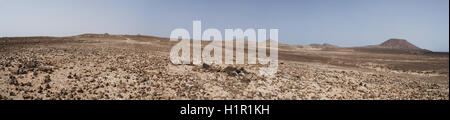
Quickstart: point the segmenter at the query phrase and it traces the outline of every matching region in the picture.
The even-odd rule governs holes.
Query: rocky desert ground
[[[370,100],[449,100],[449,54],[417,50],[402,50],[382,48],[374,46],[344,48],[326,44],[320,44],[300,46],[279,44],[279,65],[278,72],[272,77],[260,76],[257,72],[260,65],[219,65],[215,64],[189,65],[175,65],[170,62],[169,57],[170,48],[176,43],[165,38],[137,35],[85,34],[71,37],[8,37],[0,38],[0,100],[97,100],[110,99],[119,100],[123,99],[166,100],[273,100]],[[393,44],[387,44],[394,47],[403,44],[401,40],[394,40]],[[415,48],[408,44],[409,48]]]

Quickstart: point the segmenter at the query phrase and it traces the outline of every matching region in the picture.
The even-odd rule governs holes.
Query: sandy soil
[[[271,77],[260,76],[257,72],[260,65],[172,65],[169,60],[169,50],[176,43],[164,38],[145,36],[117,35],[99,35],[89,34],[72,37],[40,37],[0,38],[0,99],[6,100],[13,99],[34,99],[41,100],[58,99],[147,99],[151,100],[170,99],[196,99],[256,99],[273,100],[281,99],[285,100],[326,99],[420,99],[424,100],[449,99],[449,60],[448,53],[427,53],[419,54],[379,51],[375,49],[347,48],[335,48],[331,49],[306,46],[294,46],[279,44],[279,69],[275,76]]]

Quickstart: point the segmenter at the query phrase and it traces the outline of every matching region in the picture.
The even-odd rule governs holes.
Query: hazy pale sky
[[[449,0],[276,0],[162,0],[0,0],[0,37],[25,36],[68,36],[86,33],[141,34],[168,37],[174,28],[185,28],[192,32],[192,21],[201,19],[203,30],[210,28],[216,28],[220,30],[231,28],[279,29],[279,41],[283,43],[294,44],[328,43],[343,46],[361,46],[378,44],[390,38],[400,38],[405,39],[422,48],[437,51],[449,51]]]

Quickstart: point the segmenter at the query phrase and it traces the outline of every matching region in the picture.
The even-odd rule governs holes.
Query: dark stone
[[[77,91],[78,93],[82,93],[85,92],[81,89],[78,89]]]
[[[210,69],[210,65],[203,63],[202,68],[205,69]]]
[[[237,75],[235,71],[237,71],[237,69],[233,67],[229,66],[228,66],[224,69],[222,70],[228,74],[228,75],[235,76]]]
[[[249,83],[250,81],[250,79],[244,78],[245,79],[241,79],[241,82],[245,83]]]
[[[237,68],[229,66],[227,67],[224,69],[223,68],[223,72],[225,72],[229,75],[234,76],[236,76],[241,73],[246,73],[245,69],[243,68]]]
[[[138,81],[139,83],[143,83],[149,81],[151,79],[149,77],[145,77]]]
[[[26,82],[28,83],[22,83],[21,87],[22,86],[32,86],[31,82]]]
[[[16,74],[26,74],[28,72],[23,68],[18,68],[16,72]]]
[[[42,66],[38,68],[40,69],[39,70],[47,73],[51,73],[50,74],[54,72],[53,70],[54,69],[48,66]]]
[[[51,80],[49,75],[47,75],[46,77],[45,75],[44,82],[44,83],[48,83],[52,81],[53,80]]]
[[[10,92],[10,96],[15,96],[17,95],[13,92]]]
[[[9,84],[13,85],[17,85],[16,86],[20,84],[18,82],[16,78],[17,77],[15,77],[11,75],[10,74],[10,78],[9,76],[10,80]]]
[[[47,83],[45,89],[51,89],[51,86],[48,84]]]
[[[28,61],[30,62],[26,62],[24,65],[25,68],[37,68],[39,65],[40,64],[36,61]]]

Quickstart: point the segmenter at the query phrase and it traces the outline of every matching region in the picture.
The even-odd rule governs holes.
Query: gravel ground
[[[396,99],[412,99],[429,100],[440,99],[449,100],[448,65],[448,56],[435,59],[444,60],[443,68],[435,68],[445,72],[435,73],[414,72],[414,70],[403,71],[381,68],[375,64],[361,64],[350,66],[342,64],[306,61],[291,59],[285,60],[280,56],[279,68],[275,76],[269,77],[260,76],[257,72],[260,65],[175,65],[171,64],[168,57],[170,48],[174,43],[166,42],[161,38],[133,36],[104,36],[96,36],[92,35],[60,38],[45,37],[39,38],[0,38],[0,99],[6,100],[15,99],[55,100],[114,99],[182,100],[187,99],[201,100],[218,99],[227,99],[298,100],[361,99]],[[328,51],[305,51],[311,55]]]

